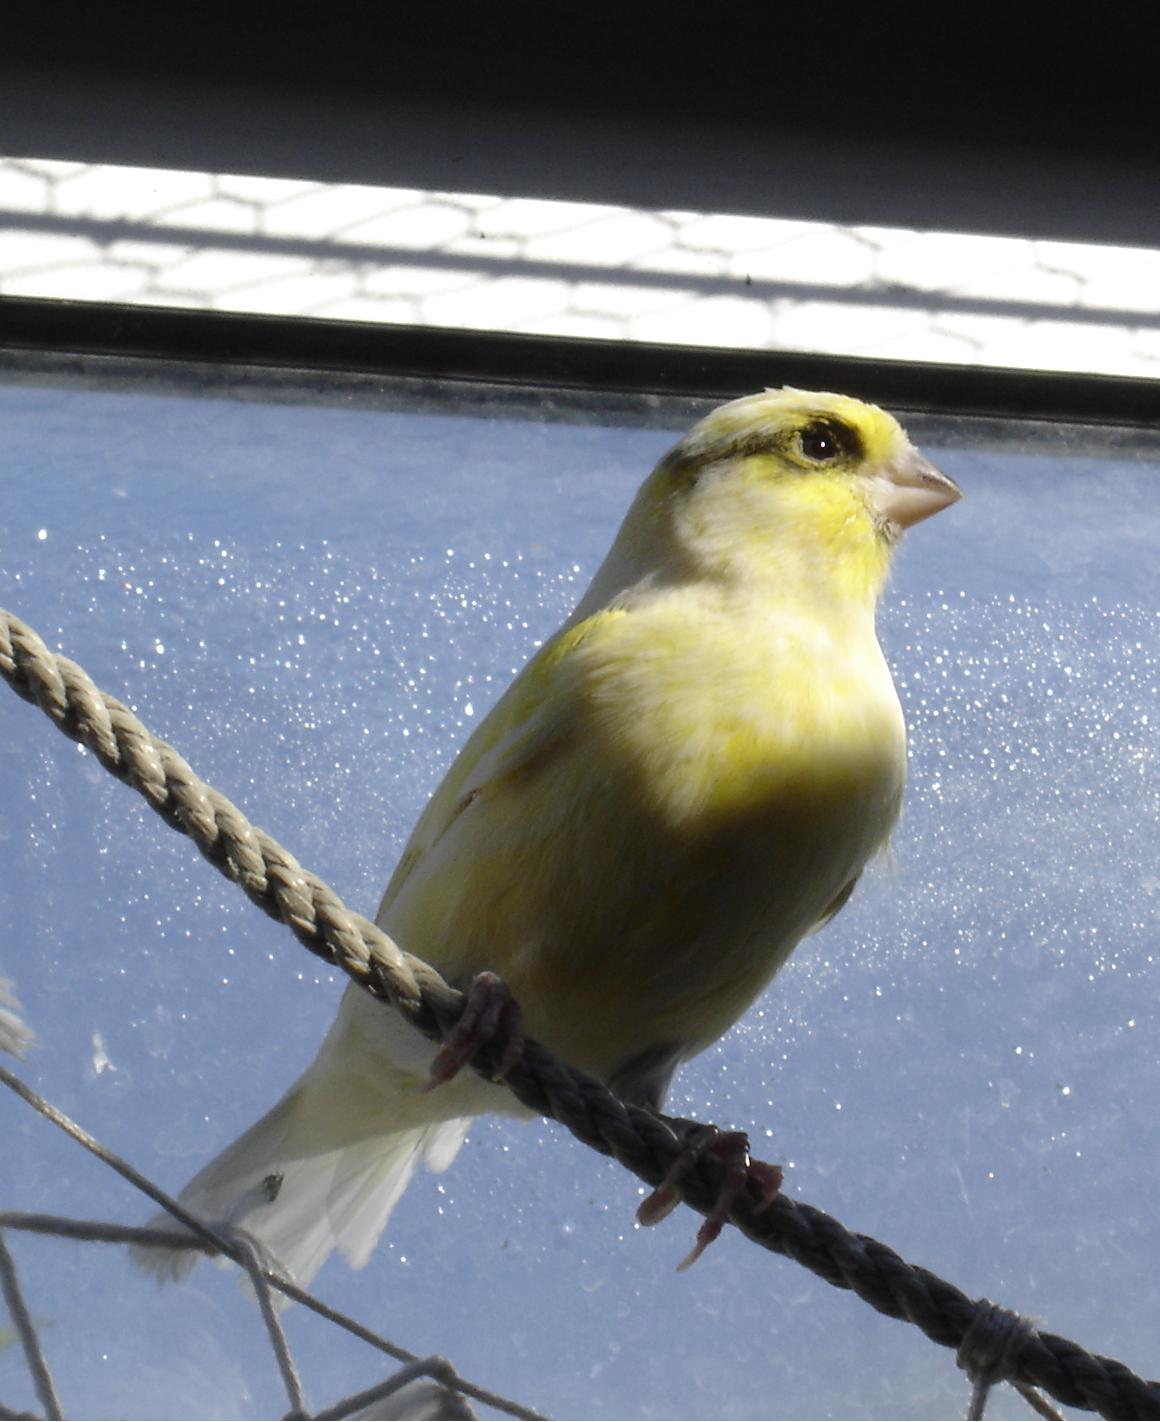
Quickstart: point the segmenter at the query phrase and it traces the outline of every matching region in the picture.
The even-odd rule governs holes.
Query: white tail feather
[[[180,1202],[206,1223],[242,1229],[255,1236],[275,1266],[301,1285],[307,1285],[336,1246],[355,1269],[366,1264],[394,1208],[422,1158],[434,1169],[446,1168],[462,1142],[471,1118],[430,1124],[356,1140],[347,1145],[313,1154],[302,1153],[293,1117],[304,1109],[299,1091],[295,1090],[197,1175],[181,1193]],[[162,1279],[185,1278],[200,1256],[198,1252],[138,1247],[133,1251],[137,1264]],[[181,1227],[163,1211],[149,1222],[153,1228],[172,1230]]]
[[[467,1074],[427,1095],[419,1092],[432,1049],[401,1023],[410,1040],[390,1040],[396,1033],[383,1033],[384,1012],[360,991],[349,995],[316,1060],[276,1106],[216,1157],[181,1191],[180,1202],[206,1223],[244,1230],[254,1237],[274,1265],[305,1287],[336,1246],[355,1269],[364,1266],[420,1160],[438,1172],[449,1166],[463,1141],[472,1115],[492,1104],[499,1090]],[[198,1251],[135,1246],[132,1251],[136,1264],[161,1279],[182,1279],[201,1257]],[[170,1231],[181,1227],[164,1211],[148,1223]],[[373,1048],[368,1050],[367,1023],[375,1029]]]

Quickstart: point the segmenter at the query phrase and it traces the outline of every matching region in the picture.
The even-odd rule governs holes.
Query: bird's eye
[[[817,421],[806,426],[799,432],[798,441],[801,453],[812,462],[823,463],[831,462],[840,458],[847,452],[846,444],[837,428],[828,422]]]

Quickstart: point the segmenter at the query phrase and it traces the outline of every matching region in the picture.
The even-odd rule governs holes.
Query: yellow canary
[[[398,942],[462,986],[483,969],[498,973],[519,1003],[528,1032],[632,1101],[660,1104],[675,1068],[720,1037],[763,989],[802,937],[841,909],[868,861],[885,843],[898,816],[906,769],[903,714],[875,634],[875,610],[901,531],[958,499],[959,488],[920,456],[889,413],[847,397],[786,388],[730,402],[704,418],[662,459],[637,495],[604,562],[571,617],[534,656],[465,745],[420,818],[383,897],[377,921]],[[419,1159],[439,1171],[453,1159],[472,1117],[487,1110],[521,1111],[506,1089],[468,1072],[423,1093],[435,1049],[395,1015],[352,986],[315,1060],[277,1105],[187,1185],[180,1200],[203,1219],[245,1227],[303,1284],[337,1245],[355,1268],[365,1264]],[[138,1257],[156,1272],[180,1275],[197,1256],[150,1250]]]

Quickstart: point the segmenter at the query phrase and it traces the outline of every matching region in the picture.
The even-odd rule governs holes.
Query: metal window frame
[[[1160,447],[1160,389],[1148,379],[855,358],[789,351],[748,351],[189,310],[26,298],[0,298],[0,370],[96,377],[96,360],[114,361],[122,379],[149,363],[197,363],[211,378],[214,367],[246,370],[256,380],[313,372],[373,381],[394,378],[559,392],[598,392],[629,407],[641,396],[725,399],[781,383],[842,390],[907,413],[970,419],[976,437],[988,438],[988,426],[1013,420],[1068,426],[1109,426],[1133,433],[1143,445]]]

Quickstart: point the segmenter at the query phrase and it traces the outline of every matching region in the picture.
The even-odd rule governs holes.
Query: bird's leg
[[[485,1045],[496,1044],[496,1063],[491,1074],[493,1080],[501,1081],[520,1059],[525,1044],[520,1008],[501,978],[488,971],[475,976],[466,992],[464,1009],[458,1021],[448,1034],[433,1061],[428,1078],[422,1090],[427,1092],[455,1077]]]
[[[751,1159],[748,1136],[742,1131],[722,1131],[714,1126],[698,1126],[687,1134],[685,1147],[662,1182],[638,1207],[636,1219],[643,1226],[655,1225],[668,1216],[680,1201],[680,1187],[701,1159],[707,1155],[722,1162],[724,1173],[715,1204],[699,1229],[694,1246],[677,1268],[682,1271],[689,1269],[721,1232],[735,1200],[753,1184],[759,1196],[758,1211],[768,1208],[778,1192],[784,1176],[780,1167]]]

